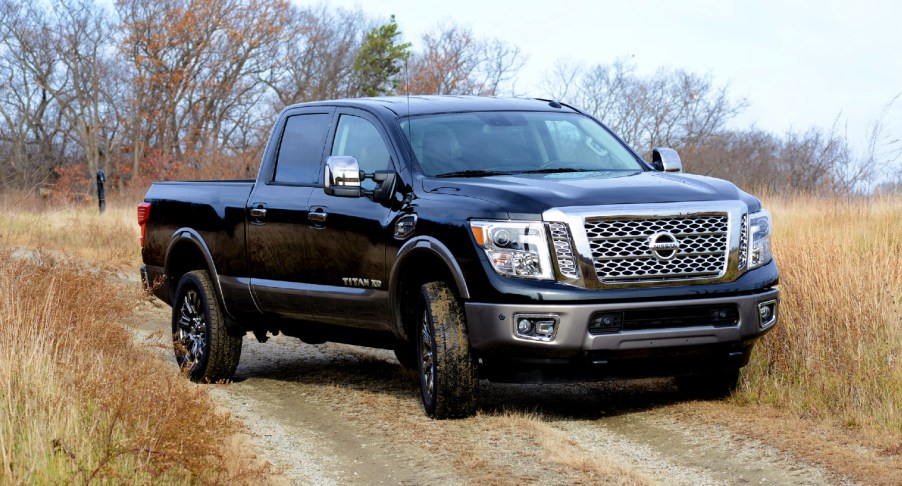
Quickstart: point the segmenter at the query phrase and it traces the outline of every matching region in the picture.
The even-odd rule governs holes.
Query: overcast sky
[[[727,1],[705,0],[656,1],[644,0],[596,1],[557,0],[550,2],[475,0],[329,0],[329,6],[360,7],[370,16],[385,18],[394,13],[405,38],[417,47],[421,35],[447,19],[470,28],[481,37],[495,37],[519,47],[528,57],[515,88],[527,96],[547,96],[540,84],[546,70],[561,58],[590,64],[609,63],[620,57],[631,57],[641,72],[652,72],[660,67],[682,68],[695,73],[712,75],[718,84],[727,84],[733,97],[746,97],[751,105],[733,124],[740,127],[754,126],[781,133],[791,128],[802,130],[814,126],[828,129],[839,115],[853,140],[863,140],[869,124],[878,118],[884,106],[902,92],[902,2],[888,0],[822,1]],[[896,138],[902,137],[902,97],[892,107],[887,120]],[[304,5],[316,2],[295,0]]]

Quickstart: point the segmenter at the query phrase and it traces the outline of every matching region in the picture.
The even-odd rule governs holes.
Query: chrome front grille
[[[550,223],[549,227],[554,247],[555,255],[560,273],[566,277],[577,278],[579,275],[576,264],[576,260],[573,254],[570,235],[566,224],[562,223]]]
[[[739,257],[738,268],[741,270],[746,267],[748,260],[748,219],[747,215],[743,215],[740,228]]]
[[[725,274],[727,265],[729,243],[728,239],[729,219],[728,214],[707,214],[672,217],[612,218],[585,218],[585,229],[598,279],[604,283],[625,283],[682,280],[705,278],[717,278]],[[661,242],[672,246],[653,247],[654,242]]]

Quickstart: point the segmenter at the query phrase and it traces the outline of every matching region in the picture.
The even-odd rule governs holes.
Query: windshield
[[[601,126],[589,117],[571,113],[533,112],[471,112],[414,117],[401,121],[402,134],[407,137],[423,173],[433,177],[461,177],[529,173],[620,171],[642,171],[642,166],[628,149]]]

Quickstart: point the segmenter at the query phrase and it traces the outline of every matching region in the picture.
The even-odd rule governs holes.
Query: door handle
[[[312,222],[321,224],[326,222],[328,214],[320,210],[314,212],[308,212],[308,220]]]
[[[264,204],[258,204],[257,207],[251,208],[249,211],[250,216],[255,219],[263,219],[267,216],[267,211]]]

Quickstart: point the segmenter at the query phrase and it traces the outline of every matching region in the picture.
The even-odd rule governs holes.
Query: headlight
[[[550,255],[543,222],[514,222],[470,221],[471,229],[477,243],[485,252],[495,271],[502,275],[545,280],[553,279]]]
[[[753,269],[764,265],[772,260],[772,253],[769,239],[771,234],[771,219],[769,211],[763,210],[749,215],[749,269]]]

